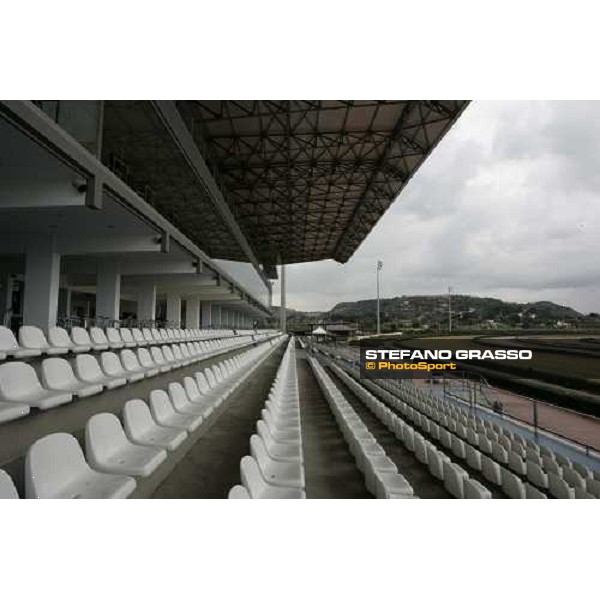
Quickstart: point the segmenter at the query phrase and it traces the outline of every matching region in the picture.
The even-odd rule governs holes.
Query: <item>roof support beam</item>
[[[175,142],[218,212],[240,246],[261,277],[266,281],[258,260],[233,215],[206,163],[200,151],[173,101],[152,101],[152,104]]]

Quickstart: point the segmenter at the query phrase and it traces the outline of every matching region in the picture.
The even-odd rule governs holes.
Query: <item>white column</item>
[[[179,328],[181,325],[181,295],[174,293],[168,293],[167,296],[167,320],[172,327]]]
[[[211,327],[212,323],[212,303],[209,301],[201,301],[201,318],[202,328],[207,329]]]
[[[186,299],[186,328],[190,329],[194,329],[199,328],[200,324],[200,301],[198,297],[190,297]]]
[[[111,319],[118,320],[120,316],[120,297],[121,281],[120,266],[117,260],[111,259],[99,261],[97,270],[96,309],[96,316],[107,317]]]
[[[156,318],[156,285],[152,282],[139,284],[137,292],[137,317],[138,321],[154,321]]]
[[[26,250],[23,319],[24,325],[34,325],[46,331],[51,327],[56,325],[60,279],[60,254],[56,251],[54,237],[38,237],[29,244]]]

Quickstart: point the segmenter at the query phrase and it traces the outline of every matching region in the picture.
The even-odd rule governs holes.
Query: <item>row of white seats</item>
[[[397,466],[386,454],[384,450],[345,398],[317,360],[311,356],[309,362],[326,399],[339,426],[360,471],[364,474],[366,486],[370,493],[381,499],[416,499],[413,488],[404,476],[398,472]]]
[[[586,466],[572,461],[566,457],[502,427],[497,423],[492,424],[478,417],[474,418],[460,407],[449,407],[448,403],[415,389],[410,383],[404,382],[400,385],[395,380],[380,380],[378,384],[403,398],[406,402],[400,409],[405,415],[417,410],[415,418],[424,421],[423,426],[444,445],[476,468],[481,461],[486,465],[487,479],[499,486],[508,487],[507,493],[512,497],[521,498],[530,497],[539,498],[548,492],[558,498],[592,499],[600,497],[600,478]],[[426,425],[431,418],[431,425]]]
[[[275,341],[271,340],[184,379],[183,383],[171,382],[166,390],[152,390],[148,404],[140,399],[132,399],[125,404],[121,422],[116,415],[108,413],[97,414],[90,418],[85,427],[85,455],[76,439],[71,434],[57,433],[48,435],[33,444],[27,454],[25,464],[25,494],[27,498],[126,498],[136,489],[136,478],[147,478],[166,460],[168,453],[177,449],[186,439],[189,433],[195,431],[246,379],[274,349]],[[0,470],[0,498],[19,498],[8,475]]]
[[[378,388],[372,381],[364,381],[364,386],[381,398],[384,403],[405,417],[408,423],[402,422],[397,429],[396,434],[409,448],[414,447],[417,455],[417,449],[424,445],[426,453],[432,443],[423,436],[428,436],[438,442],[458,459],[462,460],[472,469],[481,473],[486,481],[499,487],[509,498],[520,499],[543,499],[547,496],[533,485],[524,482],[508,469],[503,467],[492,457],[481,452],[420,411],[410,406],[397,396],[382,387]],[[464,481],[462,485],[465,498],[473,496],[467,495],[467,481],[474,482],[460,465],[454,464],[456,477],[455,488],[460,493],[460,478]],[[469,493],[478,493],[475,488],[483,493],[482,498],[489,498],[484,485],[474,486],[469,482]],[[437,465],[432,468],[430,464],[430,472],[438,471]],[[358,372],[351,370],[356,379]],[[443,477],[447,490],[446,476]],[[433,460],[427,454],[427,461]]]
[[[251,454],[242,458],[240,468],[242,485],[236,485],[230,491],[228,497],[232,499],[306,499],[301,429],[298,380],[295,353],[295,341],[292,336],[289,341],[264,408],[261,413],[261,419],[257,424],[258,434],[251,435],[250,442]],[[261,434],[262,430],[268,430],[268,435]]]
[[[193,342],[144,348],[121,350],[120,357],[112,352],[102,352],[99,360],[91,354],[78,354],[73,361],[73,365],[63,358],[55,357],[43,360],[40,369],[41,383],[34,368],[28,363],[16,361],[0,365],[0,423],[9,421],[28,415],[31,407],[44,410],[70,402],[75,397],[84,397],[99,393],[106,389],[111,389],[200,361],[250,343],[245,337],[197,342]]]
[[[262,339],[272,334],[263,332],[256,334],[252,332],[244,332],[243,336],[237,335],[231,330],[172,329],[107,328],[92,327],[89,331],[81,327],[73,327],[70,333],[62,327],[50,327],[47,337],[38,327],[24,325],[19,329],[18,340],[10,329],[0,325],[0,361],[10,357],[18,359],[34,357],[43,354],[51,355],[97,351],[148,346],[167,343],[205,341],[215,339],[225,339],[235,337],[241,337]]]
[[[451,460],[449,456],[398,416],[357,381],[337,365],[332,363],[331,367],[334,371],[365,405],[404,445],[423,464],[427,466],[431,475],[442,482],[446,490],[457,499],[491,499],[491,492],[479,481],[470,477],[466,470]]]

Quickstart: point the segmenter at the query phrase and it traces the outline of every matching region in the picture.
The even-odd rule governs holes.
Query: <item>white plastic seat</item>
[[[32,366],[21,362],[12,362],[0,365],[0,400],[7,402],[17,402],[44,410],[72,401],[72,393],[48,391],[42,387]]]
[[[212,409],[208,406],[204,406],[200,404],[190,402],[185,390],[181,384],[177,382],[172,382],[168,384],[168,393],[174,408],[178,412],[184,414],[200,415],[202,418],[206,418],[210,413]]]
[[[144,377],[144,371],[132,372],[127,371],[123,366],[117,354],[113,352],[107,351],[100,354],[100,365],[103,371],[107,376],[115,379],[124,378],[131,383],[142,380]]]
[[[276,441],[267,425],[262,421],[257,421],[257,432],[263,441],[268,454],[274,459],[282,461],[295,462],[302,462],[302,456],[301,447],[296,444],[283,443]]]
[[[456,498],[460,499],[464,498],[464,481],[468,478],[463,470],[456,465],[450,462],[444,462],[444,486],[448,492]]]
[[[142,345],[154,344],[156,340],[155,339],[151,330],[151,329],[147,328],[143,328],[141,331],[143,338],[145,343]]]
[[[527,473],[527,477],[530,482],[534,485],[539,488],[548,489],[548,476],[539,464],[528,460],[526,464]]]
[[[464,483],[464,499],[491,499],[492,497],[491,492],[484,486],[477,481],[472,479],[466,479]]]
[[[501,469],[500,465],[495,461],[487,456],[482,454],[481,457],[482,468],[482,472],[485,478],[492,483],[496,484],[497,486],[501,486],[502,482],[502,478]]]
[[[168,364],[169,364],[174,368],[178,368],[183,365],[183,361],[176,356],[170,346],[166,345],[161,348],[164,357]]]
[[[520,478],[508,470],[506,469],[502,469],[502,489],[507,496],[512,499],[526,499],[526,491],[524,483]]]
[[[145,402],[139,399],[134,399],[129,401],[125,404],[123,413],[124,427],[128,437],[133,442],[137,444],[163,448],[167,450],[172,451],[179,447],[187,437],[186,431],[176,428],[159,425],[155,422],[148,406]]]
[[[89,352],[92,348],[94,346],[87,330],[81,327],[71,327],[71,337],[74,344],[78,347],[86,347],[89,349],[85,352]]]
[[[184,378],[183,387],[188,398],[192,403],[204,406],[206,410],[206,415],[212,413],[219,403],[201,393],[194,378],[187,376]]]
[[[146,345],[146,341],[140,342],[137,337],[135,333],[135,329],[132,330],[128,328],[124,327],[120,327],[118,331],[123,342],[125,348],[131,348],[136,347],[139,345]]]
[[[113,389],[125,385],[128,380],[124,377],[118,377],[114,378],[103,373],[96,358],[89,354],[80,354],[75,359],[75,372],[78,379],[91,384],[98,384],[109,389]]]
[[[140,365],[145,369],[147,377],[158,375],[159,371],[159,367],[155,364],[149,351],[145,348],[138,348],[137,353],[137,358]]]
[[[133,478],[119,475],[111,475],[100,473],[90,468],[76,439],[71,435],[64,433],[54,433],[40,439],[29,448],[25,463],[25,486],[27,498],[126,498],[136,489],[136,483]]]
[[[86,424],[85,435],[86,456],[91,466],[98,470],[110,473],[140,477],[147,477],[159,467],[168,455],[165,450],[134,444],[128,440],[119,420],[114,414],[102,413],[93,416]]]
[[[133,341],[139,346],[147,346],[148,344],[141,329],[135,327],[131,330],[131,334],[133,338]]]
[[[0,424],[18,419],[27,415],[30,413],[30,407],[26,404],[22,404],[15,402],[10,402],[0,401]]]
[[[228,499],[251,499],[249,494],[245,487],[241,485],[237,485],[230,489],[228,496]]]
[[[254,434],[250,439],[251,454],[257,463],[264,480],[272,485],[304,489],[305,485],[304,471],[301,463],[294,463],[286,461],[278,461],[272,458],[267,452],[263,441],[258,435]]]
[[[73,370],[68,361],[62,358],[49,358],[42,361],[41,374],[43,386],[49,389],[55,391],[69,392],[78,397],[86,397],[103,392],[103,384],[93,384],[80,381],[74,375]]]
[[[196,430],[202,422],[202,416],[193,414],[184,414],[176,412],[170,399],[166,391],[162,390],[153,390],[150,394],[150,407],[153,418],[159,425],[181,429],[191,432]]]
[[[12,331],[6,327],[0,325],[0,352],[5,356],[11,356],[18,359],[23,358],[38,356],[41,354],[41,350],[32,348],[28,349],[22,348],[17,341]]]
[[[528,482],[525,482],[526,499],[547,499],[546,495]]]
[[[161,373],[171,371],[174,365],[167,362],[163,354],[160,346],[151,346],[150,352],[152,359],[159,369]]]
[[[548,473],[548,488],[550,492],[555,498],[562,499],[575,499],[575,494],[573,488],[568,485],[568,484],[561,476],[554,473]]]
[[[110,345],[108,340],[104,332],[101,328],[97,327],[91,327],[89,333],[90,339],[92,343],[92,348],[97,351],[106,350],[108,349]]]
[[[242,458],[240,465],[241,477],[243,486],[247,489],[252,499],[305,499],[306,495],[303,491],[297,488],[283,487],[269,484],[264,480],[259,467],[254,458],[250,456],[246,456]]]
[[[47,337],[49,346],[53,348],[65,348],[69,351],[74,352],[82,352],[81,348],[75,345],[64,328],[60,327],[50,327],[48,331],[48,335]]]
[[[128,376],[136,376],[141,375],[141,378],[155,375],[159,371],[153,372],[154,370],[145,368],[140,365],[137,355],[131,349],[123,349],[120,354],[121,363]]]
[[[5,471],[0,469],[0,500],[11,499],[20,499],[16,488],[11,478]]]
[[[33,326],[27,326],[25,325],[19,328],[19,343],[22,348],[29,350],[38,350],[42,353],[45,353],[50,355],[63,354],[67,353],[69,350],[69,346],[65,347],[51,347],[41,329]]]
[[[111,327],[107,327],[106,330],[106,337],[108,341],[110,349],[120,349],[126,346],[123,340],[119,329]]]

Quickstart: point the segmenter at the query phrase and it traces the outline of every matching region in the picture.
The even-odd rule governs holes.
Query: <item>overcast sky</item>
[[[511,301],[549,300],[587,312],[600,310],[600,102],[485,102],[473,101],[345,266],[332,261],[287,266],[288,307],[300,310],[330,310],[336,303],[375,297],[375,267],[377,259],[382,259],[381,295],[388,298],[401,295],[444,293],[450,285],[456,293],[496,297]],[[275,283],[273,304],[279,304],[279,285]]]

